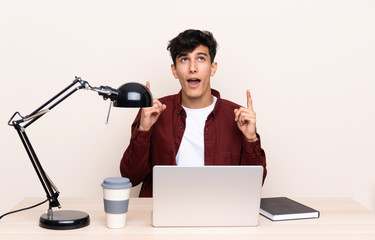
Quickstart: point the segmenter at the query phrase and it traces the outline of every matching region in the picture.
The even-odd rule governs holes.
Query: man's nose
[[[197,72],[197,68],[196,63],[192,61],[190,64],[190,69],[189,69],[191,73],[193,73]]]

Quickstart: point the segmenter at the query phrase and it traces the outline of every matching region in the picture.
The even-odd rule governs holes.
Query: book
[[[319,218],[320,214],[319,211],[302,204],[286,197],[277,197],[273,198],[262,198],[260,208],[260,214],[264,216],[273,221],[287,220],[304,219],[315,218]]]

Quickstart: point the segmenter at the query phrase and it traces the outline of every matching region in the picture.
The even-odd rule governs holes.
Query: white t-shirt
[[[176,156],[176,162],[178,166],[204,166],[204,128],[207,117],[213,110],[217,100],[217,99],[214,95],[214,102],[209,106],[204,108],[198,109],[190,109],[183,106],[186,112],[186,125],[184,133],[178,152]]]

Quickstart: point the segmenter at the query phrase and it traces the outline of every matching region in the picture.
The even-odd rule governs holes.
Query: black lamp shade
[[[151,93],[147,87],[141,84],[133,82],[129,83],[124,84],[117,89],[118,91],[118,95],[117,99],[113,101],[113,106],[116,107],[120,107],[129,108],[133,107],[137,108],[142,107],[151,107],[153,104],[153,98]]]

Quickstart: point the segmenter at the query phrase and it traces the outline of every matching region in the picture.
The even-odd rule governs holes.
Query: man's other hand
[[[142,108],[141,113],[141,118],[139,126],[139,130],[142,131],[149,131],[151,128],[155,123],[159,117],[162,112],[166,109],[166,105],[161,103],[158,99],[154,98],[153,101],[153,105],[152,107]],[[146,86],[150,91],[150,82],[146,81]]]

